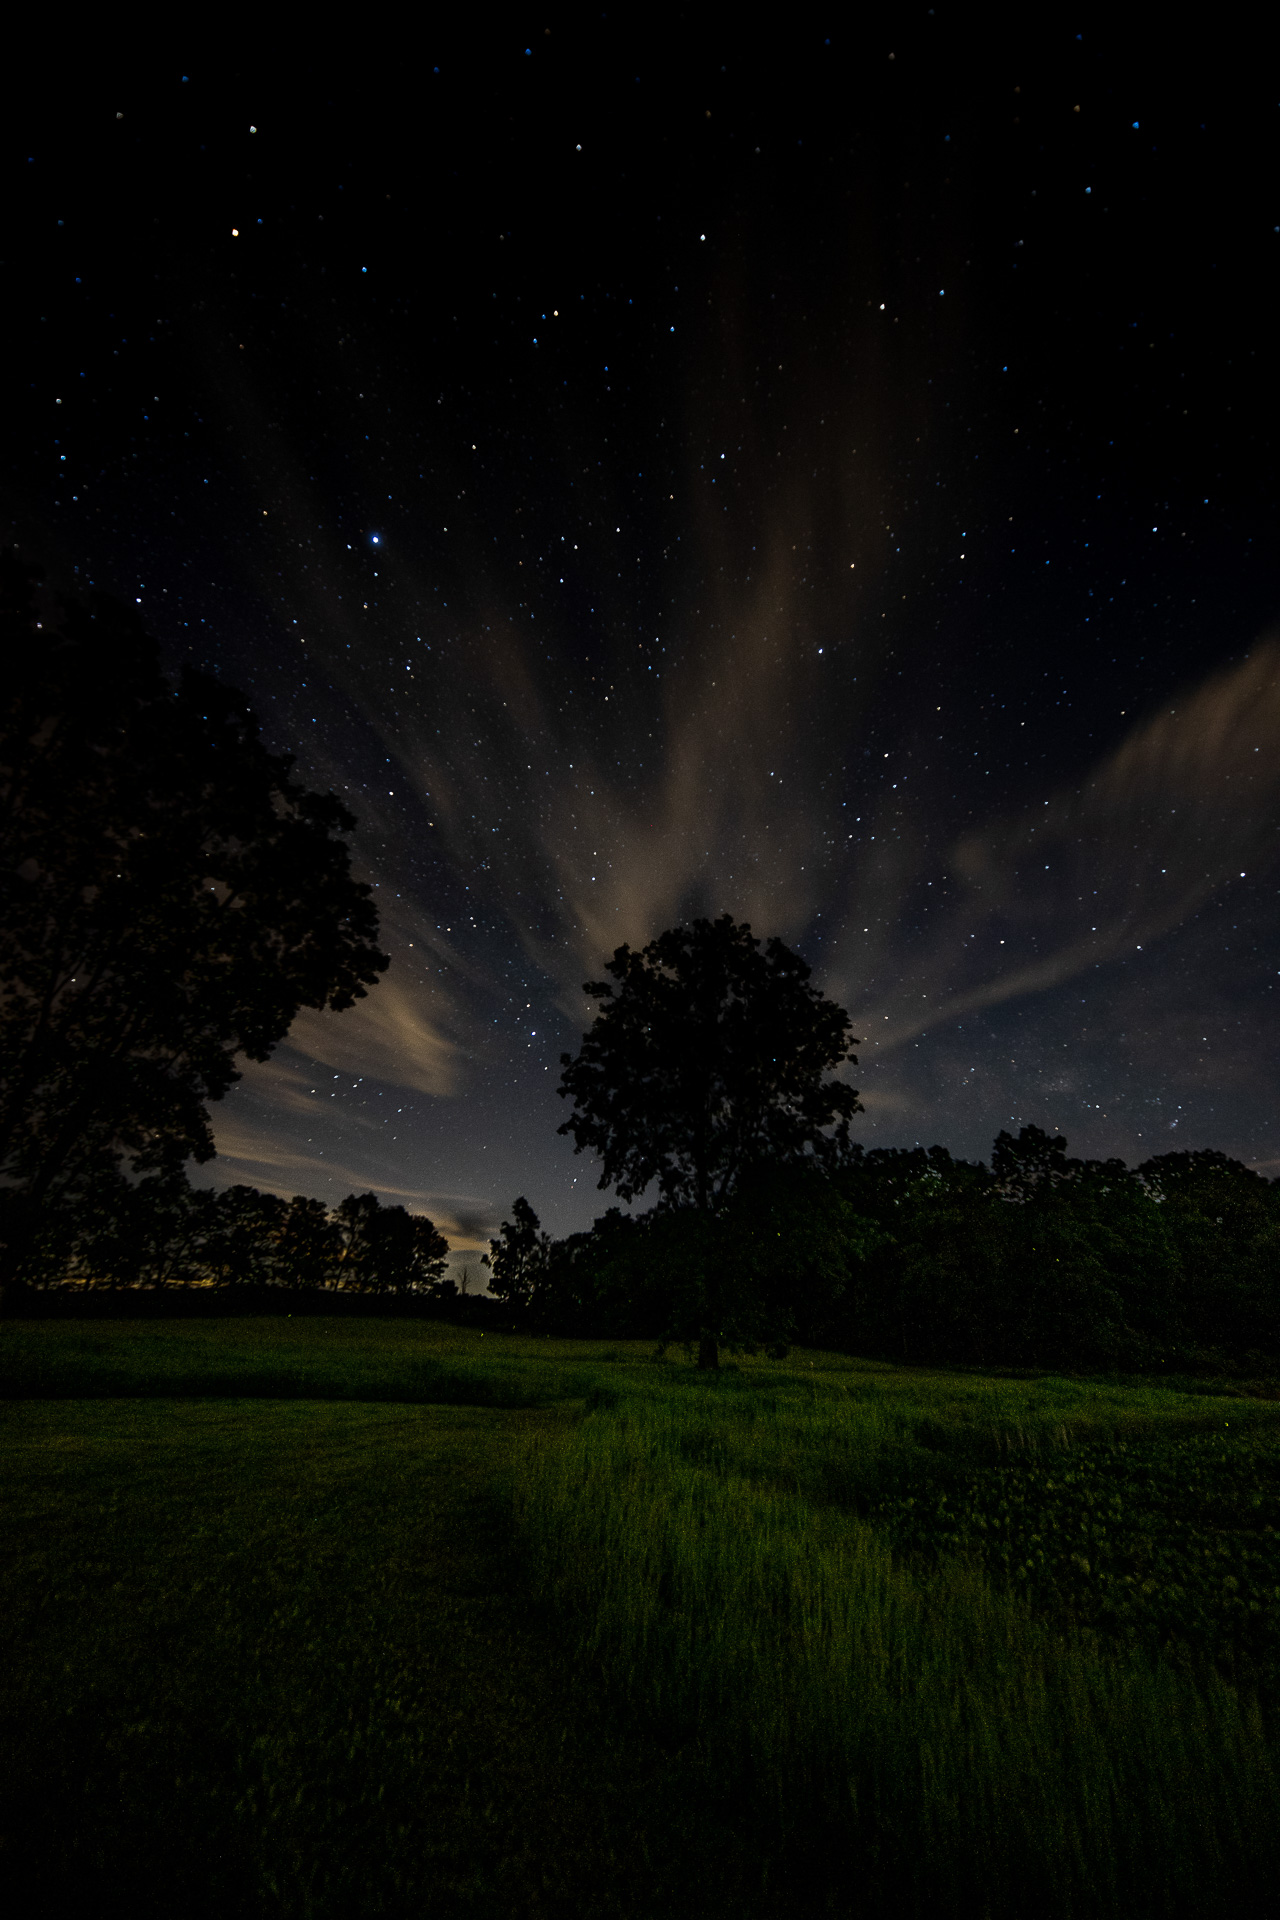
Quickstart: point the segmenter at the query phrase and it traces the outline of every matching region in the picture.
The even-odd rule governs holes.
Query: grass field
[[[815,1353],[744,1362],[713,1379],[643,1346],[503,1338],[418,1321],[0,1323],[5,1677],[0,1707],[0,1869],[23,1912],[544,1915],[909,1913],[1192,1914],[1269,1912],[1280,1837],[1275,1721],[1280,1623],[1280,1408],[1199,1389],[914,1372]]]

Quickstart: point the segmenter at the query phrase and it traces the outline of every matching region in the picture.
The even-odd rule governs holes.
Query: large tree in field
[[[292,776],[290,758],[268,753],[240,693],[188,670],[175,688],[160,674],[156,649],[133,612],[106,600],[41,604],[36,580],[10,553],[0,556],[0,640],[7,663],[0,707],[0,1223],[12,1274],[50,1207],[60,1207],[104,1170],[127,1163],[135,1172],[209,1159],[214,1149],[206,1106],[235,1082],[237,1054],[263,1061],[303,1006],[349,1008],[385,968],[370,888],[353,880],[346,839],[356,822],[335,797],[310,792]]]
[[[576,1056],[564,1055],[560,1095],[573,1101],[573,1113],[560,1129],[603,1161],[599,1185],[630,1201],[656,1182],[664,1204],[696,1210],[689,1241],[698,1298],[705,1302],[699,1334],[700,1364],[715,1367],[733,1285],[725,1235],[718,1230],[740,1185],[758,1168],[796,1163],[826,1147],[847,1145],[849,1120],[859,1107],[855,1090],[831,1073],[852,1057],[849,1016],[811,984],[809,966],[775,938],[763,944],[728,915],[666,932],[637,953],[624,944],[606,965],[610,981],[587,984],[585,991],[601,1004]]]

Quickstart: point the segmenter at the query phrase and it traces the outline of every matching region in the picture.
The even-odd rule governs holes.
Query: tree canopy
[[[290,756],[268,753],[242,695],[212,678],[185,669],[176,688],[160,672],[156,646],[134,613],[99,595],[88,604],[38,595],[36,574],[0,555],[0,628],[7,664],[0,728],[0,1175],[8,1189],[6,1236],[12,1246],[39,1207],[75,1192],[86,1179],[125,1160],[138,1172],[210,1159],[214,1147],[205,1102],[221,1097],[237,1077],[235,1056],[265,1060],[302,1006],[349,1008],[385,969],[371,889],[353,879],[347,841],[355,819],[334,796],[310,792],[293,776]]]
[[[491,1269],[490,1291],[503,1302],[517,1308],[526,1308],[533,1297],[544,1272],[551,1243],[550,1236],[541,1230],[539,1219],[525,1196],[515,1199],[513,1208],[514,1220],[502,1222],[499,1237],[490,1241],[490,1250],[481,1263]]]
[[[603,1160],[599,1184],[630,1200],[656,1181],[664,1202],[715,1212],[754,1164],[785,1164],[832,1143],[847,1143],[849,1118],[860,1109],[855,1090],[829,1073],[852,1057],[849,1016],[810,984],[810,967],[775,937],[764,944],[727,915],[665,932],[638,952],[621,945],[605,967],[612,981],[588,983],[584,990],[601,1004],[576,1056],[562,1055],[561,1096],[573,1100],[573,1114],[558,1130]]]
[[[191,1187],[184,1172],[164,1170],[133,1181],[118,1171],[106,1170],[70,1205],[44,1210],[16,1277],[28,1287],[71,1285],[85,1292],[136,1288],[321,1289],[347,1293],[413,1295],[446,1306],[456,1298],[456,1285],[445,1278],[449,1243],[430,1219],[381,1202],[374,1193],[351,1194],[331,1210],[319,1199],[298,1195],[288,1198],[240,1183],[219,1191]]]
[[[338,1284],[355,1290],[379,1292],[430,1288],[443,1278],[449,1244],[426,1216],[411,1216],[402,1205],[383,1207],[372,1192],[360,1196],[352,1195],[339,1204],[334,1213],[343,1249],[337,1272]]]
[[[1118,1159],[1075,1158],[1063,1139],[1030,1125],[998,1135],[987,1162],[956,1159],[942,1146],[862,1149],[805,1157],[778,1168],[759,1163],[716,1214],[664,1204],[630,1216],[613,1207],[590,1230],[549,1242],[525,1202],[502,1244],[517,1243],[520,1284],[505,1300],[529,1326],[545,1332],[703,1344],[709,1328],[723,1344],[779,1350],[791,1341],[911,1364],[1123,1369],[1163,1374],[1240,1372],[1271,1379],[1280,1350],[1280,1185],[1214,1150],[1165,1154],[1131,1169]]]
[[[605,967],[612,980],[585,985],[600,1009],[576,1056],[562,1055],[561,1096],[573,1100],[573,1113],[558,1131],[575,1137],[575,1151],[594,1150],[603,1161],[599,1184],[630,1200],[656,1181],[663,1207],[688,1210],[677,1265],[683,1279],[675,1320],[696,1331],[702,1366],[716,1367],[720,1341],[766,1334],[765,1320],[785,1320],[778,1301],[768,1313],[741,1235],[733,1232],[735,1198],[749,1175],[847,1151],[849,1118],[860,1109],[854,1088],[829,1074],[852,1057],[849,1016],[811,984],[809,965],[775,938],[763,943],[726,915],[665,932],[639,952],[621,945]],[[745,1312],[749,1292],[760,1310]]]

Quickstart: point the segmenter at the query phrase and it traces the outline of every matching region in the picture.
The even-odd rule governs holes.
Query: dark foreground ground
[[[1257,1828],[1280,1804],[1271,1734],[1280,1665],[1280,1420],[1271,1404],[1214,1386],[913,1372],[821,1353],[735,1364],[714,1380],[641,1344],[540,1341],[398,1321],[274,1320],[122,1325],[0,1324],[0,1881],[14,1915],[247,1916],[781,1916],[883,1912],[971,1913],[1003,1856],[1005,1890],[990,1911],[1021,1914],[1013,1823],[1034,1782],[1070,1742],[1053,1716],[1028,1733],[1041,1675],[1066,1672],[1043,1631],[1080,1650],[1083,1699],[1110,1700],[1093,1748],[1111,1778],[1064,1776],[1037,1820],[1073,1870],[1076,1891],[1038,1911],[1077,1915],[1269,1913],[1273,1846]],[[839,1684],[839,1700],[882,1699],[884,1765],[902,1784],[842,1824],[810,1810],[847,1792],[846,1760],[805,1782],[749,1735],[745,1761],[716,1746],[751,1688],[742,1723],[800,1758],[828,1703],[813,1621],[843,1601],[809,1551],[819,1534],[869,1524],[900,1560],[904,1680],[876,1679],[873,1635]],[[1223,1755],[1184,1782],[1169,1758],[1168,1725],[1142,1688],[1169,1665],[1228,1684]],[[1196,1842],[1163,1893],[1117,1855],[1142,1816],[1156,1865],[1183,1831]],[[855,1635],[893,1626],[874,1578],[849,1618]],[[522,1472],[550,1443],[565,1477],[516,1498]],[[988,1823],[971,1847],[952,1818],[967,1793]],[[1120,1655],[1134,1658],[1132,1711],[1105,1678]],[[928,1671],[950,1674],[933,1721],[920,1718]],[[930,1832],[973,1863],[950,1879]],[[599,1609],[609,1685],[588,1645]],[[948,1573],[977,1559],[992,1590]],[[573,1589],[575,1614],[544,1596]]]
[[[729,1810],[690,1802],[679,1753],[614,1722],[587,1673],[575,1671],[552,1627],[530,1614],[494,1484],[530,1426],[555,1412],[309,1402],[112,1400],[12,1403],[3,1410],[5,1694],[0,1746],[6,1756],[0,1862],[12,1914],[555,1915],[789,1911],[759,1898]]]

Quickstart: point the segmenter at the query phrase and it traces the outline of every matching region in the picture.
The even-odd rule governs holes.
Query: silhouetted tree
[[[516,1310],[526,1310],[545,1272],[551,1240],[549,1235],[541,1231],[539,1219],[527,1199],[521,1196],[513,1204],[514,1221],[502,1223],[499,1237],[490,1241],[490,1253],[483,1257],[483,1264],[490,1269],[489,1291]]]
[[[943,1354],[958,1362],[977,1359],[991,1342],[992,1327],[1001,1312],[999,1245],[1001,1221],[991,1204],[993,1180],[986,1166],[957,1160],[944,1147],[855,1150],[833,1176],[833,1183],[859,1217],[870,1220],[878,1231],[866,1254],[852,1265],[850,1284],[832,1316],[840,1344],[910,1362],[931,1361]]]
[[[210,1248],[218,1226],[218,1197],[213,1191],[193,1189],[181,1171],[169,1169],[134,1184],[117,1172],[99,1184],[97,1209],[91,1212],[81,1205],[75,1211],[80,1219],[91,1223],[79,1249],[83,1278],[90,1284],[165,1287],[204,1283],[210,1278]]]
[[[321,1288],[332,1284],[342,1252],[342,1240],[337,1224],[322,1201],[296,1194],[290,1201],[280,1231],[277,1258],[277,1278],[282,1285],[301,1288]]]
[[[208,1278],[208,1247],[215,1228],[216,1195],[192,1189],[181,1170],[166,1170],[141,1181],[131,1181],[110,1164],[97,1166],[79,1188],[72,1203],[43,1209],[35,1221],[36,1231],[26,1237],[21,1278],[28,1285],[55,1285],[70,1280],[87,1288],[162,1287],[202,1282]],[[21,1194],[1,1194],[0,1205],[12,1199],[21,1204]]]
[[[735,1285],[727,1241],[714,1227],[742,1179],[756,1166],[794,1163],[830,1143],[847,1143],[849,1118],[859,1109],[855,1090],[828,1073],[852,1057],[849,1016],[810,984],[810,968],[776,938],[764,945],[728,915],[665,932],[638,953],[623,945],[605,968],[614,983],[588,983],[585,990],[601,1007],[576,1056],[564,1055],[560,1096],[572,1099],[575,1111],[559,1130],[602,1158],[600,1184],[628,1201],[656,1181],[665,1206],[690,1208],[690,1297],[699,1303],[699,1365],[716,1367]]]
[[[1164,1217],[1141,1181],[1118,1160],[1091,1161],[1068,1158],[1065,1140],[1026,1126],[1016,1139],[1003,1131],[992,1148],[991,1167],[954,1160],[944,1149],[878,1150],[851,1156],[833,1179],[855,1208],[883,1229],[885,1238],[853,1271],[849,1292],[838,1313],[841,1341],[907,1361],[946,1364],[1144,1365],[1169,1339],[1179,1263]]]
[[[1071,1179],[1076,1163],[1069,1162],[1066,1155],[1067,1142],[1062,1136],[1051,1136],[1035,1125],[1021,1127],[1016,1139],[1003,1128],[997,1136],[992,1148],[991,1167],[1001,1197],[1021,1204],[1044,1196]]]
[[[1159,1203],[1158,1210],[1177,1249],[1180,1265],[1176,1310],[1176,1336],[1195,1349],[1280,1350],[1280,1187],[1215,1149],[1165,1154],[1146,1161],[1137,1174]]]
[[[373,1192],[347,1196],[334,1211],[342,1248],[336,1274],[339,1286],[365,1292],[389,1292],[431,1290],[443,1277],[449,1244],[426,1216],[412,1216],[401,1206],[382,1207]]]
[[[789,1163],[758,1166],[740,1183],[715,1224],[711,1273],[721,1264],[730,1282],[717,1304],[727,1339],[750,1350],[763,1345],[779,1357],[791,1343],[819,1338],[829,1328],[857,1263],[863,1262],[884,1236],[869,1219],[860,1216],[831,1180],[821,1161],[810,1157]],[[687,1299],[678,1305],[687,1317]]]
[[[288,1211],[288,1203],[278,1195],[263,1192],[246,1185],[235,1185],[218,1193],[214,1200],[212,1228],[206,1241],[205,1260],[208,1276],[216,1284],[266,1286],[277,1282],[280,1244]]]
[[[290,758],[268,753],[240,693],[186,669],[175,691],[159,671],[156,650],[134,613],[106,600],[37,606],[35,578],[8,553],[0,557],[0,643],[5,659],[0,749],[0,1178],[9,1186],[3,1221],[10,1275],[38,1236],[41,1212],[74,1196],[102,1167],[171,1168],[214,1153],[205,1101],[220,1098],[236,1078],[235,1055],[265,1060],[302,1006],[349,1008],[388,963],[376,948],[377,918],[369,888],[353,881],[345,839],[356,822],[335,797],[308,792],[292,775]]]

